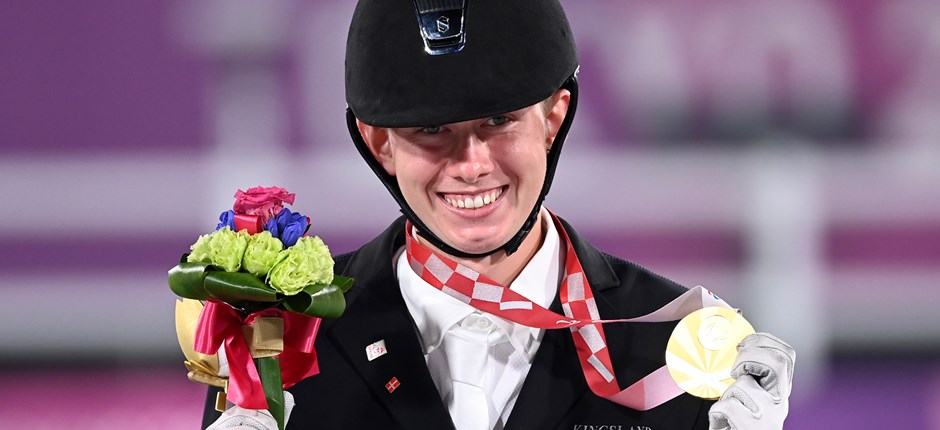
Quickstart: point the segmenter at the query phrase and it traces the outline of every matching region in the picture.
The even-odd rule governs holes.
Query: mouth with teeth
[[[441,194],[444,201],[454,208],[476,210],[490,205],[497,201],[503,192],[503,187],[498,188],[475,194]]]

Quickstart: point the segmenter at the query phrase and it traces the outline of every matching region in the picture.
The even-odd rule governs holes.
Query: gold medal
[[[666,363],[672,378],[683,390],[695,396],[706,399],[717,399],[735,380],[729,375],[738,353],[737,346],[746,336],[755,332],[752,326],[739,314],[731,309],[720,307],[708,307],[691,313],[681,320],[674,330],[667,344]]]

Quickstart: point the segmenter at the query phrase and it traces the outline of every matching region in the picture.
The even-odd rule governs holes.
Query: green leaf
[[[284,305],[287,310],[315,317],[332,318],[336,318],[342,315],[345,309],[345,299],[343,295],[343,291],[336,285],[316,284],[305,287],[300,293],[286,298]]]
[[[353,286],[354,280],[353,278],[338,275],[334,275],[333,279],[332,284],[336,286],[344,293],[348,292],[349,289]]]
[[[208,264],[196,262],[191,263],[183,261],[179,264],[168,271],[168,283],[171,290],[180,297],[197,300],[206,300],[211,297],[204,287],[204,281],[210,268]]]
[[[284,430],[285,426],[285,414],[284,393],[282,384],[281,371],[278,358],[273,357],[256,358],[256,363],[268,406],[268,410],[277,422],[280,430]]]
[[[243,272],[211,271],[205,277],[205,289],[212,297],[228,303],[249,302],[278,302],[277,293],[261,280],[253,275]]]

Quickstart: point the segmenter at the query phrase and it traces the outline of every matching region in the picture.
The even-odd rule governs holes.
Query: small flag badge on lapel
[[[385,387],[389,393],[393,392],[401,385],[397,377],[392,377],[385,386]]]
[[[366,347],[366,351],[367,357],[370,362],[381,356],[386,354],[387,351],[384,339],[383,339],[371,344]]]

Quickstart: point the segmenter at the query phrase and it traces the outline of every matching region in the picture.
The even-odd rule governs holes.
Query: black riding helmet
[[[504,249],[509,254],[516,251],[537,220],[539,209],[551,185],[559,155],[576,110],[578,91],[577,77],[578,63],[573,36],[561,5],[555,0],[360,0],[354,13],[347,40],[345,77],[348,129],[360,153],[393,196],[421,236],[440,249],[452,255],[465,258],[483,257]],[[549,152],[546,175],[540,195],[527,220],[517,234],[502,246],[481,254],[466,253],[445,243],[420,220],[404,199],[395,177],[389,175],[371,153],[359,132],[355,119],[376,127],[425,127],[499,115],[539,103],[562,88],[568,89],[571,94],[568,111]]]

